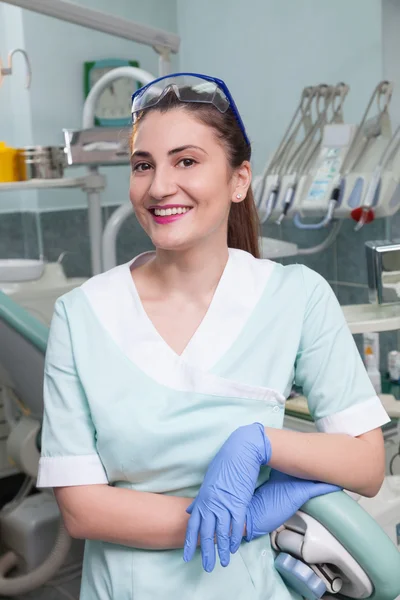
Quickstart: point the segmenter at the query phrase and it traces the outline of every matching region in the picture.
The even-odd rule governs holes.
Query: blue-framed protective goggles
[[[211,104],[215,107],[222,113],[226,112],[230,107],[233,112],[243,133],[246,143],[250,146],[250,142],[246,132],[245,127],[235,103],[225,83],[220,79],[201,74],[191,73],[175,73],[158,78],[136,91],[132,96],[132,121],[134,124],[138,113],[148,108],[155,106],[168,92],[172,90],[181,102],[188,102],[207,103]]]

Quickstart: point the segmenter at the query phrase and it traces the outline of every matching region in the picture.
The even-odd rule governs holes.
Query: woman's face
[[[131,164],[130,198],[138,220],[157,248],[172,250],[181,250],[189,248],[202,241],[214,239],[226,240],[228,216],[232,201],[237,202],[245,198],[251,179],[250,164],[246,162],[233,172],[228,163],[226,153],[213,128],[202,123],[184,109],[176,108],[164,113],[157,111],[150,111],[139,124],[133,140]],[[236,198],[241,193],[241,199]]]

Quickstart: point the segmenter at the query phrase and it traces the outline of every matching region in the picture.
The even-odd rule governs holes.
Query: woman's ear
[[[235,170],[234,177],[234,187],[232,197],[232,202],[238,203],[242,201],[246,198],[247,192],[251,184],[252,177],[252,173],[251,166],[249,161],[245,161]]]

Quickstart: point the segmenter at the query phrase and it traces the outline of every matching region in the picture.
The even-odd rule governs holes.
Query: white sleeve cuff
[[[352,406],[344,410],[322,418],[316,421],[316,426],[318,431],[328,433],[342,433],[355,437],[379,427],[391,421],[390,418],[386,412],[378,396],[375,396],[363,402]]]
[[[41,457],[39,463],[39,471],[36,488],[58,487],[97,484],[108,484],[107,475],[98,455],[92,453],[91,455],[71,456]]]

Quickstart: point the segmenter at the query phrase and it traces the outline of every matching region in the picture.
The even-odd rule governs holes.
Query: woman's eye
[[[152,167],[148,164],[150,163],[139,163],[135,165],[133,165],[133,171],[141,172],[149,170]]]
[[[194,159],[186,158],[185,158],[178,162],[178,164],[184,165],[182,166],[186,167],[190,167],[197,163],[196,162]]]

